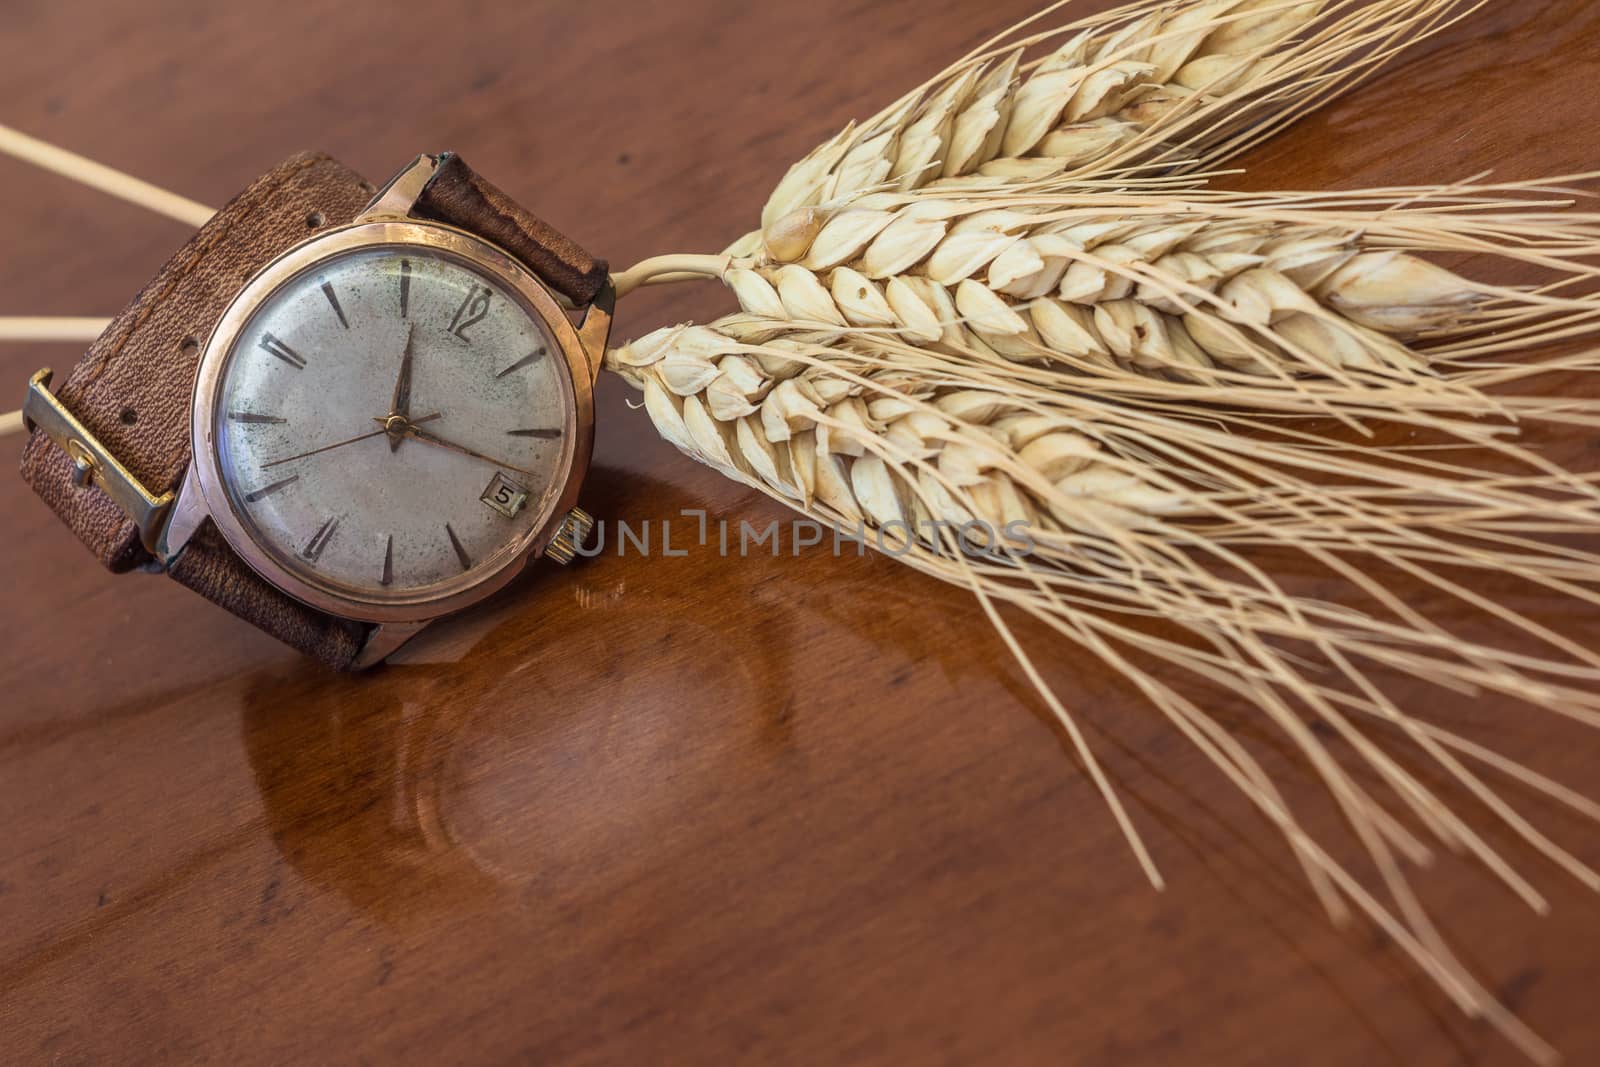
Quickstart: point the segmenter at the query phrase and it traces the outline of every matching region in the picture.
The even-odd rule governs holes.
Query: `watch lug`
[[[408,218],[418,198],[438,167],[436,158],[425,154],[419,156],[390,179],[370,202],[356,217],[355,222]]]
[[[392,623],[382,623],[375,626],[352,665],[353,670],[363,670],[373,667],[397,650],[429,624],[430,619],[418,622]]]
[[[200,525],[210,514],[199,484],[197,469],[191,460],[164,527],[157,538],[156,553],[163,566],[170,566],[192,538]]]
[[[611,326],[616,296],[613,283],[609,279],[588,307],[584,318],[578,328],[578,335],[589,364],[591,384],[597,380],[604,361],[605,350]]]

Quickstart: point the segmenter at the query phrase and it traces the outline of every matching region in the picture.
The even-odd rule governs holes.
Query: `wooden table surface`
[[[0,1059],[7,1063],[619,1063],[1518,1064],[1506,1042],[1464,1017],[1371,928],[1332,929],[1313,902],[1284,846],[1199,756],[1097,662],[1073,652],[1040,655],[1057,689],[1082,719],[1166,874],[1169,890],[1152,892],[1037,699],[967,597],[880,558],[607,555],[566,571],[541,567],[488,607],[426,635],[395,664],[364,677],[333,676],[159,577],[105,575],[16,477],[0,478],[7,546],[0,569]],[[214,205],[290,151],[319,146],[378,179],[419,150],[446,146],[618,265],[664,251],[714,251],[748,227],[788,162],[1036,5],[1034,0],[449,4],[303,0],[211,5],[11,0],[0,6],[0,120]],[[1600,7],[1587,0],[1501,0],[1253,155],[1240,185],[1314,188],[1582,171],[1600,164]],[[1536,918],[1472,865],[1446,857],[1416,882],[1470,968],[1576,1064],[1600,1063],[1600,900],[1501,835],[1492,835],[1550,896],[1554,914]],[[185,237],[181,227],[9,161],[0,161],[0,314],[111,315]],[[598,516],[660,522],[690,507],[763,525],[780,509],[665,447],[616,381],[601,387],[596,465],[583,500]],[[1431,710],[1572,785],[1595,787],[1600,740],[1541,714],[1459,701]],[[619,336],[727,309],[715,287],[644,292],[622,306]],[[1350,856],[1339,822],[1302,766],[1266,752],[1307,824]],[[73,361],[71,346],[0,345],[0,377],[14,403],[33,368]],[[1516,801],[1584,859],[1600,863],[1600,831],[1512,789]],[[1216,701],[1213,710],[1247,738],[1262,739],[1250,712]],[[1600,640],[1595,618],[1546,619],[1581,640]]]

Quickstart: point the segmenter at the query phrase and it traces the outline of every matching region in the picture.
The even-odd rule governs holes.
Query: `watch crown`
[[[595,524],[595,518],[582,509],[574,507],[561,521],[559,529],[544,551],[546,557],[562,565],[567,565],[574,559],[578,548],[584,543]]]

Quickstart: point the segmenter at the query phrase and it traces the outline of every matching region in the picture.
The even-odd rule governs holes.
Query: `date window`
[[[525,505],[528,494],[526,489],[511,480],[502,473],[497,472],[481,495],[480,500],[492,509],[508,518],[513,518]]]

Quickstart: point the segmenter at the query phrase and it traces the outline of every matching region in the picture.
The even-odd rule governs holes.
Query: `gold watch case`
[[[264,580],[296,599],[330,615],[381,625],[362,660],[377,660],[432,619],[466,608],[503,587],[562,532],[589,464],[593,440],[593,389],[609,328],[613,295],[609,284],[576,326],[558,298],[524,265],[493,244],[452,226],[405,217],[412,199],[431,169],[432,160],[422,156],[383,190],[368,209],[352,223],[314,236],[279,256],[252,278],[230,303],[207,342],[198,367],[191,413],[192,463],[158,544],[161,557],[171,561],[208,515],[235,552]],[[419,247],[453,258],[501,283],[544,326],[565,360],[569,432],[558,470],[560,485],[527,535],[503,554],[505,559],[470,587],[412,601],[374,602],[312,580],[284,565],[255,541],[237,512],[225,485],[215,435],[217,408],[225,370],[239,336],[257,309],[279,289],[327,259],[359,249],[385,246]]]

